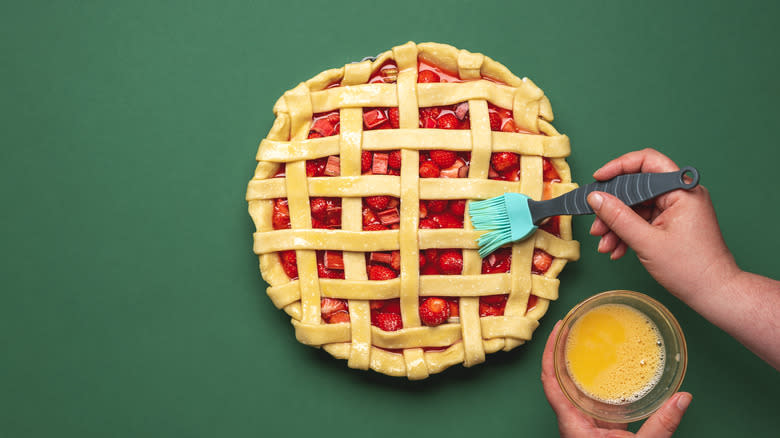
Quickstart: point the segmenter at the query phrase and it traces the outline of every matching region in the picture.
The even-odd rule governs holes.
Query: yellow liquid
[[[579,318],[573,325],[568,336],[565,352],[566,363],[570,375],[579,388],[591,397],[607,403],[620,404],[637,400],[647,394],[659,380],[664,365],[663,344],[659,331],[652,321],[639,311],[626,305],[618,304],[605,304],[592,309]]]

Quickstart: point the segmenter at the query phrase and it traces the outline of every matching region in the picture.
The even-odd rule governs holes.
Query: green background
[[[346,363],[295,341],[288,317],[269,303],[251,247],[252,225],[243,200],[258,143],[272,125],[272,104],[284,91],[324,69],[372,55],[409,40],[442,42],[489,55],[542,87],[553,103],[557,128],[571,137],[574,180],[585,184],[598,166],[623,152],[652,145],[682,164],[696,165],[712,195],[727,242],[742,267],[777,279],[778,151],[780,7],[777,2],[704,2],[697,5],[651,2],[393,2],[380,3],[220,2],[17,2],[0,8],[0,436],[267,436],[271,433],[316,436],[405,435],[556,436],[556,420],[544,397],[539,378],[543,344],[553,325],[577,302],[600,291],[621,288],[639,290],[659,299],[677,315],[688,338],[690,362],[683,388],[695,396],[679,430],[679,436],[768,436],[778,429],[778,373],[655,284],[632,254],[615,263],[595,251],[597,240],[587,234],[590,218],[575,219],[575,235],[582,243],[582,258],[562,273],[561,298],[552,305],[531,343],[512,352],[489,355],[487,362],[468,370],[459,365],[420,383],[347,369]]]

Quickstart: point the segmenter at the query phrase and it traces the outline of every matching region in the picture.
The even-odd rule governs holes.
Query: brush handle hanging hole
[[[686,166],[680,170],[680,183],[682,184],[682,188],[687,189],[691,189],[697,185],[699,181],[700,177],[698,171],[694,168],[690,166]]]

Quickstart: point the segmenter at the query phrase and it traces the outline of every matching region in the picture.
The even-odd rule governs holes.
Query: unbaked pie
[[[357,369],[371,369],[390,375],[421,379],[459,362],[468,367],[483,362],[486,353],[509,350],[529,340],[551,301],[558,297],[558,275],[566,263],[579,257],[579,242],[572,240],[571,216],[553,217],[528,239],[500,249],[483,260],[477,255],[477,236],[467,216],[467,202],[516,191],[541,200],[575,189],[565,157],[570,153],[569,140],[550,124],[553,118],[549,100],[531,80],[517,78],[503,65],[485,56],[441,44],[409,42],[368,60],[325,71],[285,93],[274,105],[275,122],[258,149],[256,171],[247,188],[248,209],[255,224],[254,247],[271,301],[290,315],[298,341],[321,348]]]

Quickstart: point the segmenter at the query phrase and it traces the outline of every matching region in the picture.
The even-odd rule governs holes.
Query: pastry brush
[[[483,258],[505,244],[523,239],[533,233],[546,218],[558,215],[575,215],[592,214],[593,211],[586,200],[588,194],[595,191],[606,192],[616,197],[629,206],[635,205],[676,189],[691,189],[699,183],[699,173],[695,168],[688,166],[678,171],[665,173],[641,173],[620,175],[607,181],[595,182],[579,188],[552,199],[541,201],[535,201],[520,193],[508,193],[491,199],[470,202],[468,210],[475,229],[490,231],[478,237],[479,253]],[[686,182],[682,177],[690,173],[690,181]]]

